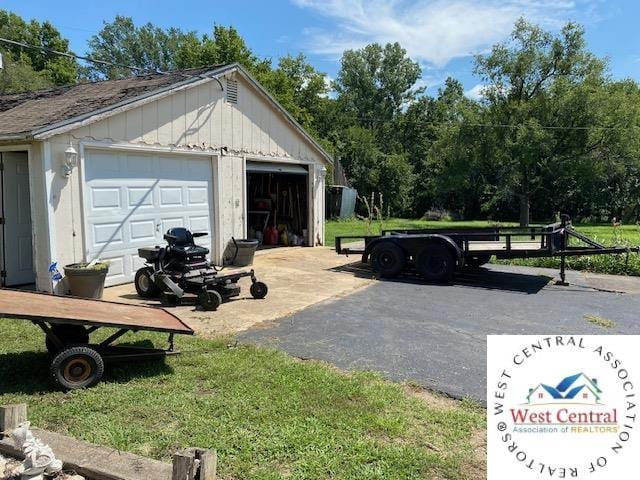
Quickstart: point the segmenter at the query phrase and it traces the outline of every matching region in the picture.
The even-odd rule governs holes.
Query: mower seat
[[[193,239],[193,235],[190,231],[183,227],[177,227],[168,230],[165,238],[169,244],[171,253],[188,260],[188,259],[201,260],[205,258],[210,252],[208,248],[196,245]]]

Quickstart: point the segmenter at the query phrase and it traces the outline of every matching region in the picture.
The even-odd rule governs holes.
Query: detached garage
[[[221,263],[231,238],[259,238],[265,245],[322,245],[324,241],[324,175],[331,158],[259,84],[237,64],[76,85],[37,92],[0,96],[0,213],[0,281],[4,287],[35,283],[39,290],[52,291],[49,268],[53,262],[61,265],[98,259],[111,261],[107,286],[130,282],[140,264],[136,249],[163,243],[162,236],[169,228],[180,226],[210,234],[197,240],[211,249],[213,259]],[[274,243],[274,230],[280,235]]]

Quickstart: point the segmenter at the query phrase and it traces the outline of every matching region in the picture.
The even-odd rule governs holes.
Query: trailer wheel
[[[455,261],[453,255],[445,246],[437,244],[427,245],[417,256],[416,261],[416,269],[422,275],[425,280],[433,282],[444,282],[449,280],[453,274],[455,266]]]
[[[51,364],[51,374],[55,383],[66,390],[72,390],[82,388],[87,388],[96,385],[102,377],[104,372],[104,361],[98,352],[92,348],[84,346],[76,346],[63,349],[55,356]]]
[[[221,305],[222,301],[222,297],[218,291],[212,290],[205,290],[198,295],[198,300],[200,304],[205,311],[215,311]]]
[[[268,292],[268,286],[263,282],[257,281],[251,284],[250,291],[251,295],[256,299],[261,299],[265,298]]]
[[[466,258],[465,262],[467,266],[473,267],[476,268],[490,262],[491,258],[491,255],[482,255],[478,256],[474,256]]]
[[[62,324],[56,324],[51,326],[52,333],[63,343],[63,348],[70,345],[85,344],[89,343],[89,334],[84,327],[80,325]],[[47,334],[45,341],[47,350],[52,356],[61,350],[55,344],[52,338]]]
[[[160,293],[160,289],[158,287],[152,279],[153,270],[149,267],[144,267],[139,269],[136,273],[134,281],[136,291],[139,297],[144,298],[154,298]]]
[[[385,241],[380,243],[374,247],[371,256],[371,264],[374,270],[379,273],[382,277],[393,277],[399,274],[404,269],[406,262],[405,254],[399,246],[389,241]]]

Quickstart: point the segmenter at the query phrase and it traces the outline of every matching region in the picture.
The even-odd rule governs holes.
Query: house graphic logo
[[[597,379],[589,376],[583,373],[577,373],[564,378],[555,386],[542,383],[538,384],[535,388],[530,388],[526,398],[529,405],[543,405],[555,403],[574,404],[597,405],[601,404],[602,391],[598,385]]]

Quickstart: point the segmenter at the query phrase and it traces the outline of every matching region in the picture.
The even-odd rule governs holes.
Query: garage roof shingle
[[[142,75],[123,79],[83,83],[37,91],[5,95],[0,95],[0,135],[8,136],[25,134],[53,124],[87,114],[119,103],[190,79],[214,70],[220,69],[223,65],[211,66],[163,73]]]

